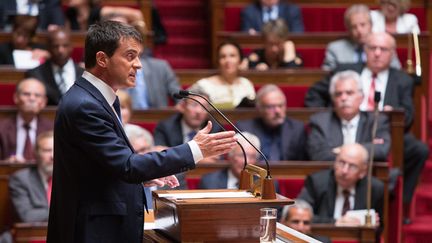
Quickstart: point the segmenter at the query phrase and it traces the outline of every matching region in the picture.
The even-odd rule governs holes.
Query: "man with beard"
[[[269,84],[262,87],[257,93],[256,106],[259,116],[253,119],[241,121],[238,122],[237,127],[242,131],[246,131],[255,134],[260,140],[262,151],[267,158],[272,161],[289,160],[302,160],[306,159],[306,134],[304,126],[302,122],[286,117],[286,97],[280,88],[273,84]]]
[[[21,163],[34,160],[33,148],[36,140],[37,135],[45,131],[52,130],[53,126],[53,122],[43,118],[39,115],[42,109],[46,107],[47,98],[44,84],[40,81],[33,78],[21,80],[17,85],[13,98],[17,108],[17,112],[12,116],[0,120],[0,160],[7,160],[10,162]]]
[[[381,161],[386,161],[390,146],[390,137],[388,119],[383,115],[379,117],[377,129],[376,137],[372,139],[372,128],[374,119],[373,114],[360,111],[360,105],[363,99],[363,92],[360,77],[356,72],[348,70],[335,74],[331,79],[329,92],[333,102],[333,111],[327,111],[315,114],[310,119],[310,133],[307,144],[309,157],[311,160],[328,161],[335,159],[335,154],[343,144],[355,143],[360,143],[370,151],[371,147],[375,146],[374,160]]]

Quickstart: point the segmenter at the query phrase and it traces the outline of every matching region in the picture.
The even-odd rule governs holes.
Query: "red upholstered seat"
[[[13,98],[13,94],[15,91],[15,84],[0,84],[0,105],[14,105]]]

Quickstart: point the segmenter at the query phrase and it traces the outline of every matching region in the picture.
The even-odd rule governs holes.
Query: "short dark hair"
[[[102,51],[110,57],[114,54],[119,45],[119,41],[122,39],[127,39],[131,38],[143,44],[143,40],[141,34],[133,27],[129,25],[115,21],[103,21],[90,26],[85,42],[85,68],[93,68],[96,64],[96,52]]]
[[[226,39],[218,45],[217,50],[217,55],[219,60],[219,53],[222,48],[223,47],[227,45],[231,45],[235,47],[235,48],[238,52],[239,53],[240,61],[242,61],[244,57],[243,54],[243,52],[240,46],[237,42],[232,39]]]

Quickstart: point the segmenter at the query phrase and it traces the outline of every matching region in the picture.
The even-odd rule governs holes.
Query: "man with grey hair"
[[[372,129],[374,118],[374,114],[360,111],[360,105],[363,99],[363,94],[360,77],[355,71],[347,70],[335,74],[331,79],[329,92],[333,102],[333,110],[321,112],[313,115],[310,119],[310,133],[307,144],[308,153],[311,160],[335,160],[335,154],[341,145],[352,143],[360,143],[370,151],[371,147],[375,146],[374,160],[381,161],[386,161],[390,146],[390,140],[389,125],[387,117],[383,115],[379,115],[376,137],[372,139]]]
[[[364,51],[364,45],[367,37],[372,31],[372,23],[369,8],[363,4],[354,4],[345,11],[344,18],[345,26],[349,34],[349,38],[344,38],[330,42],[327,46],[325,54],[325,58],[322,65],[322,69],[327,70],[332,70],[340,64],[355,63],[365,63],[366,59],[366,55]],[[400,70],[401,65],[396,54],[392,59],[391,66]]]
[[[273,84],[266,84],[257,93],[256,104],[256,108],[258,112],[258,117],[252,119],[240,121],[237,123],[237,127],[242,131],[247,131],[255,134],[260,140],[264,155],[270,160],[276,161],[285,160],[302,160],[306,159],[306,134],[304,124],[300,121],[286,117],[286,97],[280,88]]]
[[[131,126],[125,126],[124,129],[127,136],[132,146],[137,153],[142,154],[151,151],[154,145],[154,139],[151,133],[147,130],[139,126],[135,125]]]

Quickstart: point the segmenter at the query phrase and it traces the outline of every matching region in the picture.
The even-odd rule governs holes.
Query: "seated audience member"
[[[12,175],[9,180],[9,191],[13,207],[18,217],[19,222],[44,222],[48,221],[49,206],[51,195],[51,181],[53,170],[53,150],[54,144],[53,135],[53,131],[47,131],[40,134],[37,138],[35,149],[36,162],[37,166],[20,170]]]
[[[12,116],[0,119],[0,159],[12,162],[21,163],[34,160],[34,153],[33,153],[37,135],[45,131],[52,130],[53,126],[53,122],[43,118],[39,115],[41,111],[46,105],[46,94],[44,85],[41,81],[32,78],[22,80],[17,84],[15,93],[14,94],[14,100],[17,110],[16,114]]]
[[[380,91],[381,95],[381,100],[378,106],[380,110],[389,111],[399,108],[404,109],[405,121],[404,150],[404,164],[403,173],[404,177],[403,200],[405,204],[405,211],[407,212],[419,178],[429,153],[428,146],[417,139],[409,131],[413,121],[414,115],[414,107],[412,97],[414,86],[412,78],[403,71],[394,69],[389,66],[396,47],[396,41],[390,34],[383,32],[370,34],[366,41],[365,47],[367,58],[366,65],[357,64],[345,65],[340,65],[335,72],[346,70],[353,70],[360,74],[364,94],[362,102],[359,109],[363,111],[371,110],[374,105],[373,97],[374,91]],[[305,104],[309,107],[323,107],[330,106],[329,85],[330,75],[324,79],[313,85],[308,91],[305,98]],[[410,222],[407,218],[404,222]]]
[[[219,71],[218,74],[198,80],[191,88],[201,90],[209,95],[210,101],[216,106],[220,108],[232,108],[236,107],[246,99],[251,101],[255,99],[255,90],[251,81],[244,77],[240,76],[240,66],[243,58],[241,48],[236,42],[227,41],[220,44],[217,49],[218,57],[218,67]]]
[[[38,65],[42,62],[49,57],[49,52],[43,49],[41,45],[32,42],[32,38],[33,38],[36,32],[37,22],[37,18],[33,16],[22,15],[14,16],[14,22],[13,26],[11,42],[5,43],[0,44],[0,65],[11,65],[28,68],[29,67],[34,67]],[[17,60],[14,58],[19,58],[18,54],[27,52],[31,59],[26,61],[26,65],[18,64],[24,60]]]
[[[267,158],[274,161],[285,160],[302,160],[306,159],[306,134],[304,125],[302,122],[286,117],[286,97],[280,88],[273,84],[266,84],[257,93],[256,107],[258,114],[256,118],[248,120],[238,121],[236,126],[242,131],[247,131],[256,135],[260,140],[262,151]]]
[[[335,223],[338,225],[360,225],[360,221],[357,218],[346,215],[347,210],[367,209],[367,170],[368,152],[361,144],[347,144],[340,147],[340,151],[335,160],[333,168],[317,172],[310,175],[306,178],[304,186],[298,197],[306,201],[312,206],[314,214],[313,221],[317,223]],[[384,186],[382,182],[372,176],[371,208],[375,210],[382,226],[382,221],[384,197]]]
[[[297,56],[294,43],[288,39],[288,35],[289,35],[287,27],[282,20],[272,20],[265,24],[263,27],[262,35],[264,43],[264,48],[256,50],[247,57],[246,61],[249,69],[266,70],[280,68],[294,68],[301,67],[303,63],[302,59]]]
[[[363,92],[361,80],[359,74],[350,70],[337,73],[332,77],[329,90],[333,103],[333,110],[314,114],[310,119],[310,133],[308,139],[308,153],[311,160],[325,161],[335,159],[335,153],[343,144],[356,143],[361,143],[369,152],[374,145],[374,160],[379,161],[386,161],[390,146],[390,138],[389,125],[387,117],[383,115],[379,117],[377,126],[376,137],[372,139],[372,128],[374,120],[374,114],[366,112],[360,111],[360,105],[363,100]]]
[[[354,4],[345,11],[344,18],[345,26],[349,34],[349,38],[345,38],[330,42],[327,46],[325,54],[325,58],[322,65],[322,69],[327,70],[332,70],[340,64],[357,63],[364,64],[366,60],[366,55],[364,49],[364,45],[367,37],[372,31],[372,23],[369,9],[366,5],[360,4]],[[398,69],[401,67],[396,52],[392,59],[391,66]]]
[[[71,55],[73,49],[69,32],[62,28],[57,28],[57,29],[48,33],[47,46],[51,57],[44,63],[26,73],[26,77],[34,77],[40,80],[45,84],[47,91],[48,105],[57,105],[61,98],[74,83],[76,79],[82,75],[84,69],[79,66],[72,60]]]
[[[200,189],[238,189],[239,185],[241,172],[244,167],[244,155],[242,150],[238,144],[227,155],[227,161],[230,162],[230,167],[228,168],[206,174],[202,176],[199,186]],[[247,164],[256,164],[259,156],[258,152],[239,134],[236,134],[235,136],[243,147],[245,151],[247,158]],[[260,142],[258,138],[254,135],[245,131],[243,134],[256,148],[260,149]]]
[[[264,24],[272,20],[281,19],[286,23],[290,32],[304,32],[303,20],[300,8],[294,4],[286,3],[285,1],[275,0],[256,0],[255,3],[250,4],[241,11],[241,31],[246,31],[250,34],[255,34],[261,31],[263,24]]]
[[[387,32],[393,34],[402,34],[415,32],[416,33],[420,33],[420,30],[417,17],[413,14],[407,13],[410,7],[410,0],[379,0],[380,6],[380,10],[371,10],[371,14],[373,29],[372,27],[373,32]]]
[[[324,243],[332,241],[328,237],[313,235],[312,234],[311,226],[314,214],[311,205],[305,201],[301,199],[296,199],[294,205],[284,206],[280,222],[285,225],[299,232],[309,236],[318,240]]]

